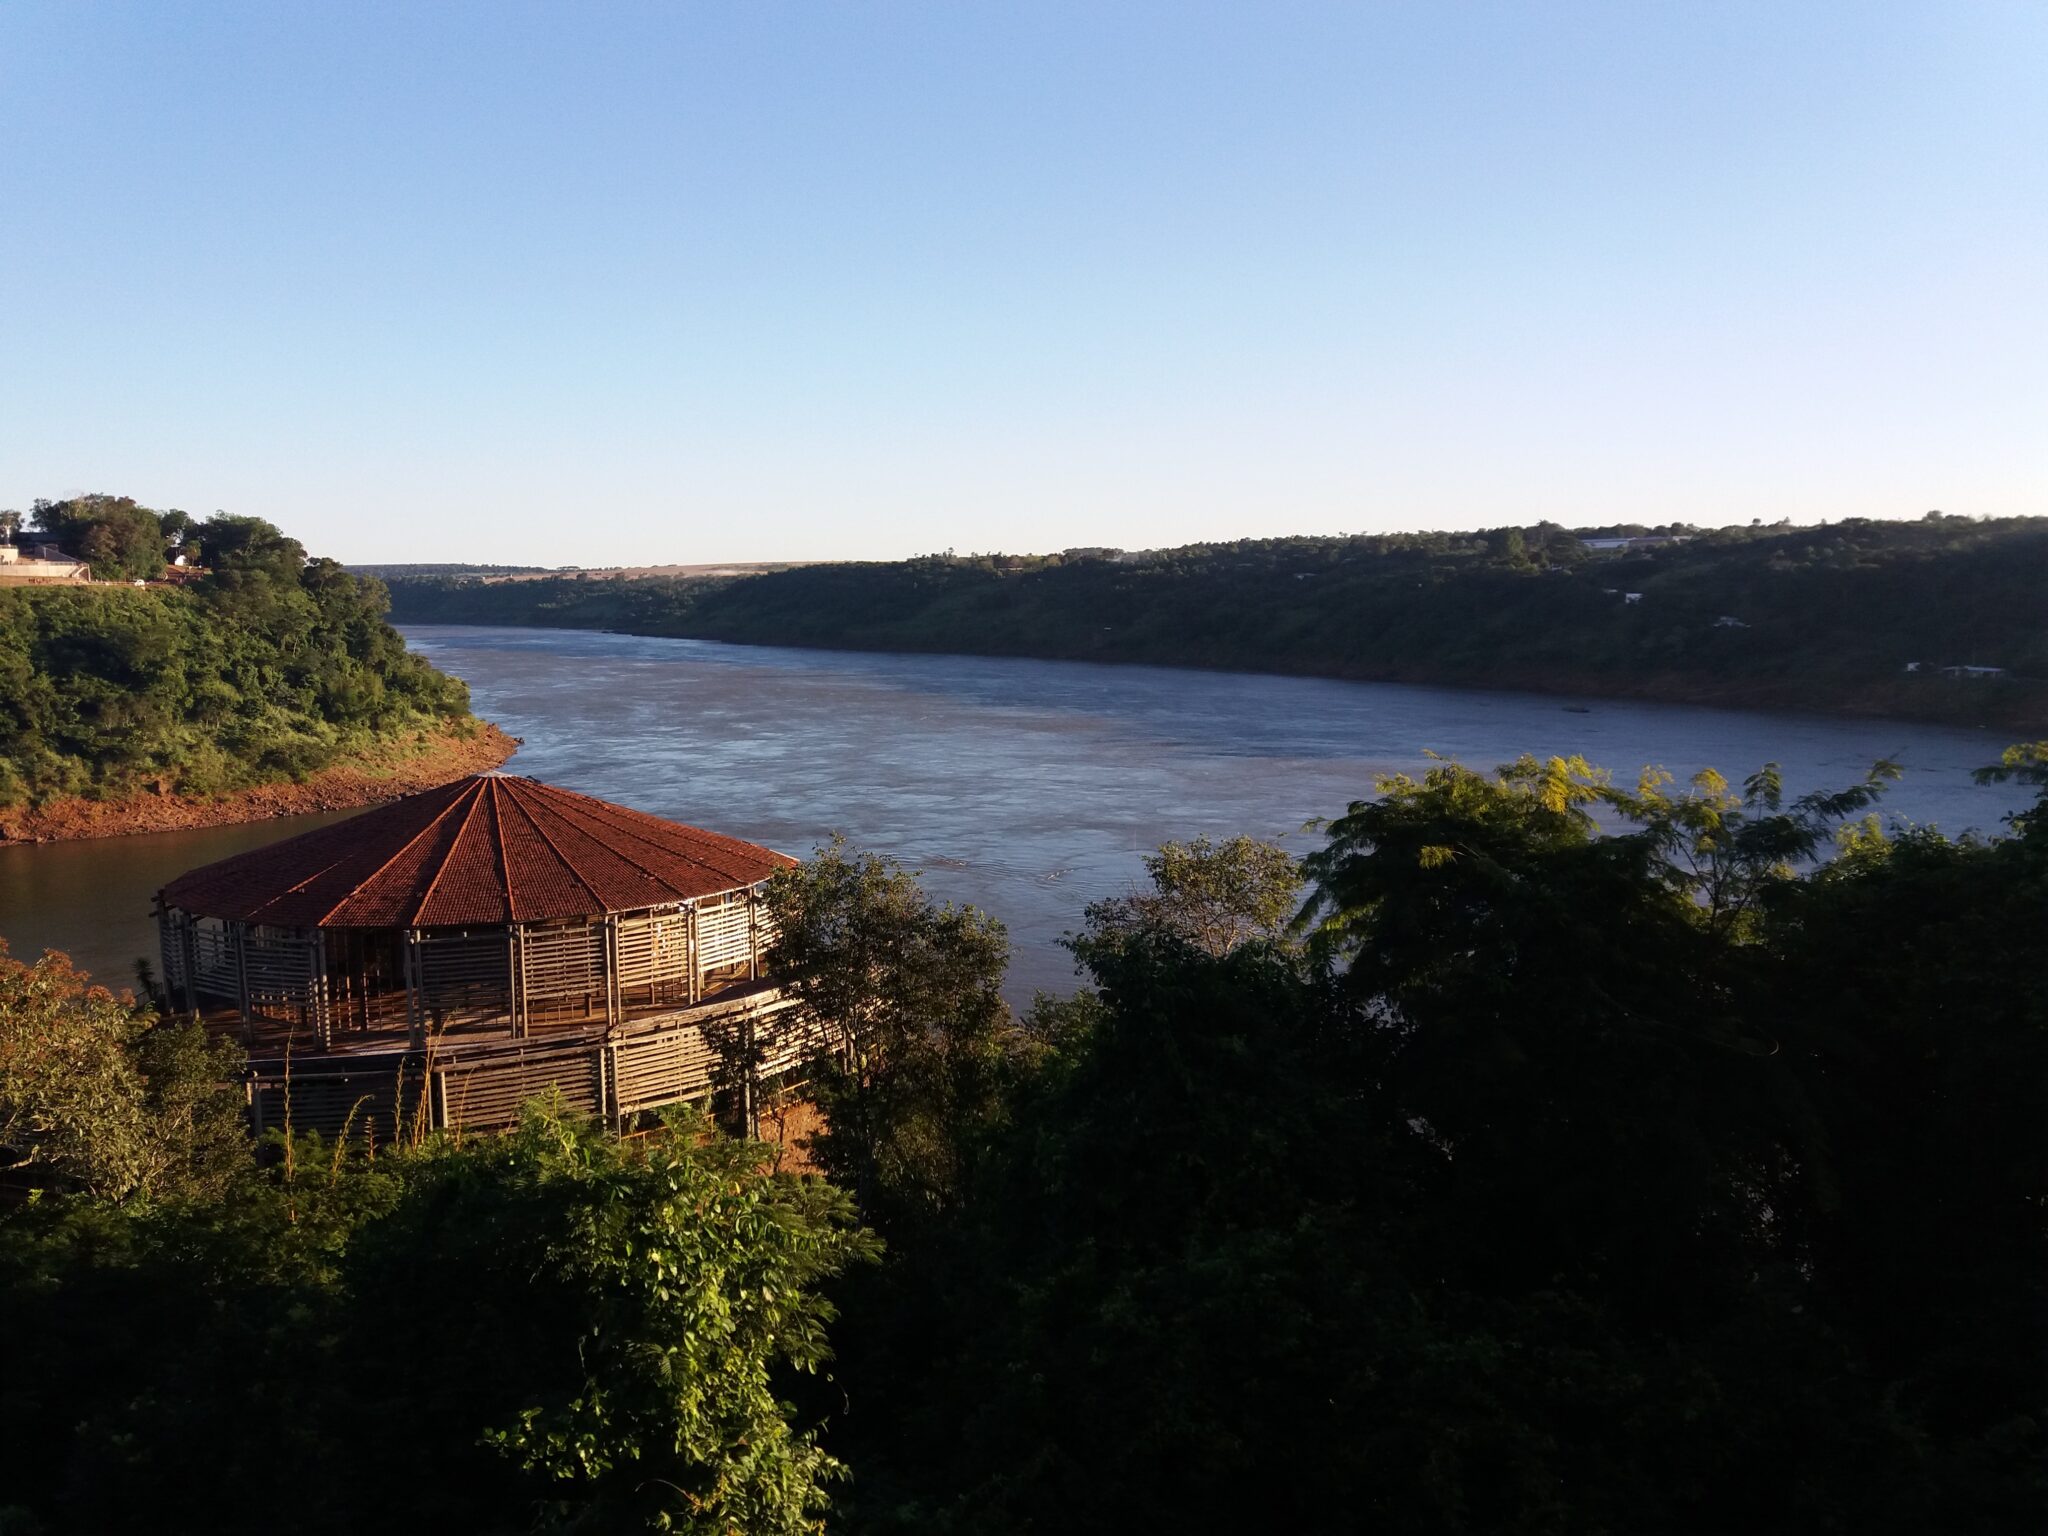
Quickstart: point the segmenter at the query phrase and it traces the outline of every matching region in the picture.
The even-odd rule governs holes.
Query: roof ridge
[[[462,824],[433,874],[415,906],[410,926],[418,927],[427,905],[434,893],[451,862],[454,851],[461,843],[474,817],[477,806],[485,796],[480,792],[469,797],[469,807],[464,816]],[[362,885],[358,885],[358,890],[362,889]],[[369,877],[374,880],[376,875]]]
[[[493,770],[486,788],[492,802],[492,821],[496,833],[495,846],[501,879],[504,887],[507,921],[514,924],[518,922],[516,895],[504,833],[502,813],[498,805],[498,783],[505,775]]]
[[[672,891],[676,890],[674,881],[656,869],[640,861],[610,842],[599,838],[588,828],[577,822],[571,808],[560,805],[550,805],[551,812],[573,825],[580,834],[600,843],[606,852],[639,870],[653,882]],[[593,817],[604,831],[621,830],[636,841],[723,877],[730,877],[730,872],[709,864],[686,853],[677,853],[629,829],[615,829],[605,824],[602,818]],[[538,788],[598,805],[609,805],[610,802],[579,795],[572,791],[562,791],[556,786],[537,784]],[[681,892],[675,892],[681,900],[690,898],[681,897]]]
[[[445,819],[450,812],[476,787],[472,777],[454,797],[411,837],[407,839],[374,870],[356,882],[349,892],[331,905],[314,926],[322,926],[351,899],[380,877],[401,857]]]
[[[742,872],[694,852],[671,848],[643,834],[629,821],[624,822],[603,812],[615,811],[665,827],[683,830],[705,838],[716,838],[735,843],[743,841],[658,817],[591,796],[543,784],[544,789],[569,797],[577,803],[576,809],[613,833],[623,834],[721,877],[751,885]],[[564,807],[561,814],[570,814]]]
[[[548,834],[519,796],[508,787],[506,792],[513,804],[569,872],[596,902],[600,910],[611,910],[604,896]]]

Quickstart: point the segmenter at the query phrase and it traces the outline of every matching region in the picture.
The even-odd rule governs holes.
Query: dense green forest
[[[0,1530],[354,1533],[400,1525],[472,1532],[953,1533],[1392,1530],[1407,1533],[2033,1533],[2048,1505],[2048,1009],[2048,742],[2013,749],[1986,774],[2040,784],[2042,798],[1989,841],[1878,823],[1889,768],[1787,804],[1775,776],[1617,785],[1576,758],[1387,779],[1337,817],[1304,863],[1247,839],[1160,849],[1147,887],[1076,914],[1081,989],[1016,1016],[1001,999],[1007,937],[983,913],[934,905],[906,871],[838,844],[775,881],[778,979],[851,1032],[809,1075],[829,1129],[811,1145],[829,1183],[686,1117],[628,1143],[537,1104],[518,1135],[364,1148],[275,1135],[253,1155],[239,1135],[230,1046],[88,988],[58,959],[0,963],[0,1149],[36,1198],[0,1207],[0,1304],[9,1344],[0,1393]]]
[[[1366,679],[1579,692],[1756,707],[1846,710],[1999,725],[2030,733],[2048,723],[2048,518],[1981,521],[1933,514],[1919,521],[1669,531],[1683,541],[1598,551],[1556,524],[1480,532],[1265,540],[1149,552],[1075,551],[1053,557],[935,556],[906,562],[814,566],[723,580],[566,576],[513,583],[443,580],[394,583],[396,621],[555,625],[766,644],[967,653],[1196,666]],[[2002,667],[2013,677],[1963,681],[1939,675],[1945,665]]]
[[[351,575],[330,559],[308,559],[301,545],[260,519],[222,514],[197,522],[178,511],[157,513],[126,498],[96,496],[34,504],[35,525],[113,584],[0,587],[0,807],[73,795],[115,797],[148,786],[198,796],[309,773],[398,730],[468,721],[467,687],[411,655],[384,617],[388,600],[382,584]],[[129,585],[163,575],[167,553],[183,553],[204,573],[182,585]]]

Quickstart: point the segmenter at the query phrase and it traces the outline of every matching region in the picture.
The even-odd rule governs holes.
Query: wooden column
[[[690,1005],[699,1002],[702,996],[700,952],[698,930],[698,911],[696,902],[691,902],[684,907],[683,911],[686,923],[686,944],[688,964],[688,983],[686,1000]]]
[[[757,1084],[760,1076],[760,1062],[758,1057],[754,1014],[750,1006],[741,1023],[741,1044],[743,1068],[741,1087],[741,1108],[745,1135],[751,1138],[758,1134]]]
[[[512,1033],[515,1038],[525,1038],[529,1030],[527,988],[526,929],[524,924],[516,923],[512,925],[511,946],[512,971],[511,978],[512,1013]]]
[[[410,928],[405,931],[403,942],[403,967],[406,993],[409,1041],[414,1049],[421,1049],[425,1042],[426,999],[424,993],[424,969],[420,948],[419,930]]]
[[[191,915],[181,910],[178,914],[184,965],[185,1005],[188,1012],[196,1018],[201,1012],[198,971],[197,926]]]
[[[334,1031],[333,1010],[329,996],[325,934],[316,927],[310,934],[311,955],[309,960],[308,995],[313,1014],[312,1022],[322,1051],[332,1050]]]
[[[605,1036],[608,1040],[621,1022],[623,1010],[619,984],[619,920],[616,914],[607,913],[603,921],[602,963],[604,971],[606,1018]]]
[[[253,1042],[253,1025],[247,963],[247,924],[241,920],[234,920],[229,923],[235,958],[237,983],[238,1007],[242,1019],[245,1044]]]

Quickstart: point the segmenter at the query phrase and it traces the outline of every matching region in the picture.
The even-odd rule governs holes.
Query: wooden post
[[[515,923],[512,927],[512,1034],[515,1039],[524,1039],[529,1031],[527,987],[526,930],[524,923]]]
[[[184,959],[185,1006],[195,1018],[201,1011],[198,977],[198,951],[196,935],[197,925],[190,914],[180,910],[178,914],[180,937]]]
[[[243,1024],[243,1033],[245,1044],[253,1043],[253,1022],[247,965],[246,924],[243,920],[234,920],[229,924],[233,937],[237,979],[238,1005]]]
[[[741,1027],[742,1039],[742,1059],[741,1108],[745,1135],[751,1138],[758,1134],[757,1083],[760,1073],[760,1065],[757,1054],[754,1012],[750,1006],[743,1018]]]
[[[608,1040],[620,1024],[623,1010],[619,982],[619,920],[616,914],[606,913],[603,925],[602,960],[604,971],[606,1017],[605,1036]]]
[[[308,992],[314,1015],[313,1022],[321,1050],[330,1051],[333,1045],[333,1019],[328,990],[325,934],[315,927],[310,934],[311,954],[309,960]]]
[[[408,1035],[411,1046],[417,1050],[424,1045],[425,1027],[424,964],[420,949],[420,930],[409,928],[405,931],[403,943],[403,965],[407,1002]]]
[[[693,901],[683,908],[686,925],[686,945],[688,969],[688,979],[686,1002],[693,1005],[700,1001],[702,993],[697,904]]]
[[[761,954],[759,912],[760,901],[757,891],[750,889],[746,896],[749,934],[749,978],[758,981],[761,975]]]

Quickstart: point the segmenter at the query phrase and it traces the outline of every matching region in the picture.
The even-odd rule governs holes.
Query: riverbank
[[[203,798],[151,791],[109,800],[65,798],[36,807],[0,808],[0,842],[45,842],[101,838],[239,824],[309,813],[359,808],[501,766],[520,747],[520,740],[487,723],[469,722],[438,731],[405,731],[379,747],[313,773],[299,781],[282,781]]]
[[[1075,551],[1059,556],[939,556],[894,563],[815,565],[732,579],[545,577],[517,583],[402,581],[392,584],[392,622],[564,627],[839,652],[990,656],[1126,664],[1918,721],[2031,737],[2048,729],[2048,633],[2040,603],[2048,584],[2048,519],[1944,520],[1700,531],[1639,549],[1596,550],[1560,528],[1274,540],[1145,552]]]

